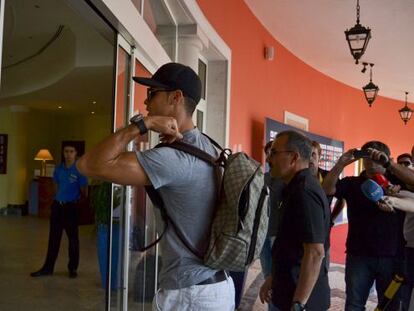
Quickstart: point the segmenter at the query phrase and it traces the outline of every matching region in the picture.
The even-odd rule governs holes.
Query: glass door
[[[5,4],[5,0],[0,0],[0,87],[1,85],[1,72],[2,64],[3,38],[4,17]]]
[[[112,184],[112,205],[110,219],[109,250],[109,254],[107,292],[107,309],[112,310],[126,310],[127,292],[127,275],[128,267],[125,263],[127,263],[125,254],[128,247],[129,218],[130,204],[130,197],[131,187],[124,186],[116,184]],[[125,127],[128,123],[130,111],[131,99],[131,57],[132,49],[122,36],[118,35],[117,42],[115,97],[113,130],[116,131]]]
[[[128,265],[129,269],[128,274],[128,308],[131,310],[151,310],[152,300],[157,288],[157,279],[159,259],[157,247],[154,247],[145,252],[141,252],[140,249],[154,241],[157,237],[154,210],[151,203],[146,194],[144,187],[133,187],[131,192],[130,235],[130,241],[128,257],[129,261]],[[135,83],[133,89],[133,105],[132,110],[136,113],[146,114],[144,102],[146,98],[146,87]],[[142,151],[146,150],[153,145],[150,141],[156,141],[158,136],[151,132],[146,135],[137,137],[133,145],[133,151]],[[134,75],[144,77],[150,77],[151,73],[147,69],[139,60],[139,56],[134,52]]]
[[[146,252],[141,252],[140,249],[154,241],[157,237],[154,209],[146,194],[144,187],[135,187],[112,184],[111,232],[109,242],[110,257],[111,261],[108,266],[107,302],[109,310],[151,310],[152,300],[157,288],[159,256],[158,248],[154,247]],[[144,102],[146,98],[146,87],[140,85],[133,82],[132,77],[136,75],[150,77],[151,73],[139,60],[144,58],[136,53],[138,52],[118,34],[115,104],[114,109],[114,131],[126,126],[130,117],[137,113],[146,114]],[[158,135],[149,132],[147,135],[139,136],[127,146],[129,151],[143,151],[150,148],[158,139]]]

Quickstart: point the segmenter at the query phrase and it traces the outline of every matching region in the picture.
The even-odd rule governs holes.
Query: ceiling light
[[[58,106],[58,109],[62,109],[62,106]]]
[[[407,96],[408,96],[408,92],[405,92],[406,96],[405,97],[405,106],[399,110],[399,112],[400,116],[406,126],[407,123],[410,119],[412,115],[413,111],[413,110],[408,107]]]
[[[92,104],[96,104],[96,101],[92,101]]]
[[[357,16],[356,25],[350,29],[345,31],[346,39],[348,43],[351,53],[356,62],[354,63],[358,64],[361,57],[364,54],[370,38],[371,38],[371,32],[370,28],[363,27],[360,23],[360,11],[359,0],[357,0],[357,6],[356,8],[357,12]]]
[[[370,63],[370,82],[362,88],[364,92],[366,99],[369,105],[369,107],[371,107],[373,102],[375,101],[377,94],[379,90],[379,87],[372,82],[372,67],[375,65],[372,63]]]
[[[92,110],[91,114],[95,114],[94,110],[93,112]]]
[[[363,62],[363,67],[361,71],[363,73],[367,72],[366,71],[366,66],[369,64],[365,62]]]

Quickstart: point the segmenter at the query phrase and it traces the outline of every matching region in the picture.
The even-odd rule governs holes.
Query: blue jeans
[[[375,281],[376,288],[379,302],[383,300],[384,293],[396,272],[401,271],[401,261],[394,258],[382,257],[376,257],[356,256],[348,254],[346,258],[345,276],[346,288],[346,298],[345,311],[364,311],[366,302],[370,292],[370,289]],[[387,310],[387,311],[398,310],[399,302],[399,291],[395,296]]]
[[[271,237],[266,237],[260,256],[260,261],[262,268],[262,272],[265,278],[271,274],[272,270],[272,248]]]

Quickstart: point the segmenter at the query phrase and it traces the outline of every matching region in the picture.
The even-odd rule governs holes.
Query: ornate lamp
[[[406,96],[405,97],[405,106],[399,110],[399,112],[400,116],[406,126],[407,123],[410,119],[412,115],[413,111],[413,110],[408,107],[407,97],[408,93],[409,92],[405,92]]]
[[[46,174],[46,161],[53,160],[53,158],[51,154],[48,149],[40,149],[36,155],[34,159],[35,160],[42,161],[41,172],[40,176],[45,176]]]
[[[348,43],[351,53],[356,62],[354,63],[358,64],[361,57],[365,52],[370,38],[371,38],[371,32],[370,28],[363,27],[360,23],[360,11],[359,0],[357,0],[357,16],[356,25],[350,29],[345,31],[346,39]]]
[[[362,88],[364,92],[365,96],[366,99],[369,105],[369,107],[371,107],[373,102],[375,101],[377,94],[379,90],[379,87],[372,82],[372,67],[375,65],[372,63],[370,63],[370,82]]]

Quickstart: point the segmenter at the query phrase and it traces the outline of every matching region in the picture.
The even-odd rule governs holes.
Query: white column
[[[195,72],[198,72],[198,63],[200,54],[204,46],[202,40],[196,35],[183,35],[178,37],[178,62],[186,65],[191,67]]]

